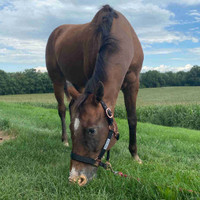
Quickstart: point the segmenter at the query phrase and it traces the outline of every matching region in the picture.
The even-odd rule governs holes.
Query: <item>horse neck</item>
[[[104,83],[104,98],[103,98],[106,103],[111,109],[114,114],[114,109],[116,104],[117,98],[123,82],[124,77],[124,73],[122,71],[122,67],[120,66],[114,65],[116,66],[108,66],[106,71],[107,79]]]
[[[100,36],[95,33],[96,32],[95,28],[96,28],[92,23],[88,23],[86,27],[85,28],[83,35],[82,33],[83,49],[84,54],[83,52],[84,58],[83,56],[84,64],[84,70],[85,74],[88,79],[92,76],[95,66],[96,59],[100,46]]]
[[[99,79],[103,82],[104,86],[104,100],[107,104],[112,110],[114,113],[114,110],[119,91],[120,91],[123,80],[127,69],[124,69],[124,62],[122,62],[118,51],[113,53],[109,53],[105,55],[105,66],[103,66],[105,73],[105,80],[103,80]],[[84,68],[86,75],[88,79],[92,77],[95,73],[98,74],[98,71],[95,70],[95,64],[100,46],[101,44],[101,37],[100,35],[96,33],[96,27],[91,21],[86,29],[84,42]]]

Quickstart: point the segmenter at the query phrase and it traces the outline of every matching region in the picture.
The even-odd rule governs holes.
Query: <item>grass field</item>
[[[138,123],[138,149],[140,157],[143,161],[142,166],[131,160],[128,148],[128,128],[127,121],[123,119],[117,119],[117,121],[121,137],[119,141],[114,147],[111,154],[111,162],[114,169],[129,175],[132,178],[122,178],[114,175],[110,172],[99,168],[97,178],[86,186],[82,188],[68,183],[69,165],[71,146],[67,149],[60,141],[61,133],[60,120],[56,111],[57,104],[53,94],[33,94],[29,95],[16,95],[0,96],[0,129],[14,139],[0,143],[0,199],[4,200],[23,199],[124,199],[200,199],[200,161],[199,157],[200,147],[200,131],[191,130],[180,128],[173,128],[154,125],[146,123]],[[186,111],[190,111],[190,115],[195,112],[190,108],[196,108],[194,117],[199,116],[200,94],[200,87],[174,87],[172,88],[158,88],[140,89],[139,91],[137,104],[140,112],[144,111],[147,118],[151,118],[152,122],[163,117],[162,113],[167,114],[168,106],[175,113],[177,113],[177,104],[182,109],[187,107]],[[123,96],[121,92],[118,97],[117,106],[120,113],[124,112]],[[154,109],[155,106],[161,110],[157,118]],[[66,122],[69,126],[69,115]],[[198,118],[194,123],[198,122]]]
[[[164,88],[156,88],[140,89],[139,91],[137,105],[137,117],[140,122],[147,122],[159,125],[178,127],[190,128],[191,129],[200,130],[200,87],[168,87]],[[16,95],[0,96],[0,101],[9,102],[14,102],[22,104],[35,106],[37,107],[52,108],[57,109],[57,103],[55,99],[54,94],[30,94],[28,95]],[[126,112],[123,99],[123,95],[120,91],[115,111],[115,117],[120,118],[126,119]],[[68,103],[66,99],[65,100],[67,106]]]
[[[138,106],[160,105],[189,104],[200,104],[200,87],[198,86],[196,87],[174,87],[152,88],[148,88],[140,89],[138,94],[137,105]],[[0,96],[0,101],[11,102],[25,102],[35,104],[35,105],[43,103],[48,104],[54,104],[56,107],[56,101],[54,95],[55,94],[26,94],[24,95],[12,95]],[[124,105],[123,95],[120,91],[120,93],[118,97],[117,105]]]
[[[181,128],[173,128],[141,123],[138,124],[138,149],[140,157],[143,161],[142,166],[131,160],[128,150],[128,130],[127,121],[123,119],[117,119],[117,121],[121,137],[119,141],[113,148],[111,155],[111,162],[114,169],[125,173],[133,178],[122,178],[114,175],[110,172],[99,168],[97,178],[83,188],[68,183],[69,165],[69,160],[71,147],[67,148],[60,142],[60,134],[61,130],[60,123],[56,110],[20,104],[0,102],[0,127],[8,133],[16,135],[16,139],[4,142],[0,147],[0,199],[4,200],[25,199],[99,199],[166,199],[200,199],[200,162],[199,158],[200,146],[200,132]],[[69,116],[67,122],[69,126]]]

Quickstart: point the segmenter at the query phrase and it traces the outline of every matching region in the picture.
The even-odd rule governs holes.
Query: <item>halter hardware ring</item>
[[[98,167],[100,162],[102,161],[99,159],[98,160],[98,156],[95,160],[97,162],[93,165],[97,167]]]
[[[106,112],[107,117],[111,119],[112,117],[113,119],[113,115],[112,112],[110,108],[106,108],[105,112]]]

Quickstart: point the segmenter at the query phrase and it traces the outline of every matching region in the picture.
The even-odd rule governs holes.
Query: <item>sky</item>
[[[100,9],[103,4],[108,4],[125,15],[135,30],[143,47],[144,55],[143,72],[150,70],[157,70],[162,72],[169,71],[178,71],[182,70],[187,71],[194,65],[200,65],[200,0],[109,0],[106,1],[92,0],[4,0],[0,0],[0,69],[9,72],[23,71],[24,69],[35,68],[40,69],[41,71],[45,70],[45,47],[50,33],[58,26],[64,24],[75,24],[86,23],[91,21],[96,12]]]

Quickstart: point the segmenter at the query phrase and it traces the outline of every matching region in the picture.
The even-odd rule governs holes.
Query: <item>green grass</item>
[[[119,130],[121,134],[121,138],[113,148],[111,155],[111,162],[114,169],[125,173],[133,178],[122,178],[114,175],[110,172],[99,168],[97,178],[83,188],[68,183],[70,155],[71,147],[67,148],[60,141],[61,133],[60,121],[56,110],[26,105],[0,102],[0,125],[5,125],[0,128],[5,130],[10,134],[17,134],[16,139],[5,142],[0,147],[0,199],[6,200],[19,199],[105,199],[184,199],[200,199],[200,164],[199,160],[200,144],[200,131],[191,130],[180,128],[172,128],[144,123],[138,123],[138,152],[144,164],[140,165],[133,161],[128,151],[128,128],[127,121],[123,119],[117,119]],[[67,117],[67,123],[69,126],[69,117]],[[136,181],[139,177],[140,182]]]
[[[200,86],[196,86],[198,87],[171,87],[151,88],[147,88],[139,89],[139,91],[137,101],[137,106],[141,106],[160,105],[173,105],[182,104],[186,105],[191,104],[200,104]],[[123,96],[120,92],[118,99],[117,105],[122,105],[123,103]]]

